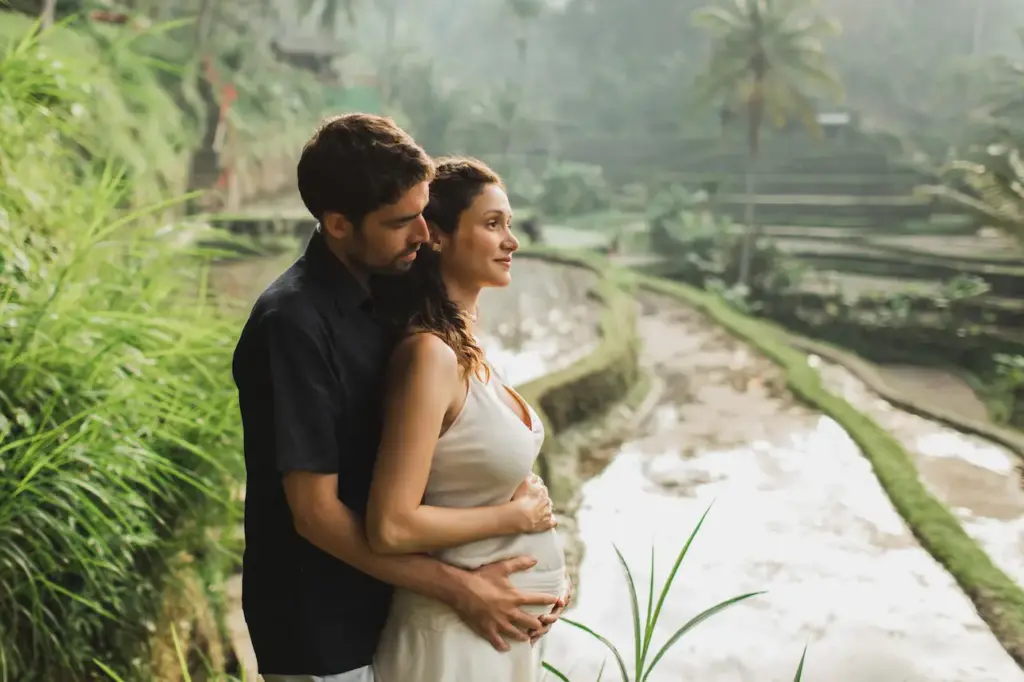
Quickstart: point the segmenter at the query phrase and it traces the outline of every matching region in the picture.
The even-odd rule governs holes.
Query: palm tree
[[[943,170],[942,175],[947,184],[921,187],[920,193],[948,203],[973,215],[985,224],[1000,228],[1024,241],[1024,143],[1018,148],[996,144],[989,148],[990,157],[984,164],[965,161],[955,161]]]
[[[981,108],[968,123],[976,130],[980,142],[968,149],[970,158],[953,162],[938,173],[945,184],[921,187],[920,192],[966,210],[987,224],[1001,228],[1024,240],[1024,122],[1024,63],[1005,56],[998,56],[989,61],[988,79],[978,78],[981,82],[989,81],[989,88],[983,99]],[[1024,46],[1024,30],[1019,35]]]
[[[525,67],[528,45],[526,35],[526,27],[529,22],[538,18],[545,8],[545,0],[506,0],[507,6],[517,23],[516,47],[520,65]]]
[[[742,249],[738,284],[745,285],[748,279],[753,245],[756,240],[755,209],[757,166],[762,126],[766,117],[781,125],[794,116],[802,120],[807,128],[815,132],[819,130],[811,97],[819,92],[831,93],[840,99],[842,90],[835,75],[828,66],[821,39],[839,33],[839,25],[816,12],[817,0],[716,0],[714,4],[698,10],[693,15],[694,24],[708,33],[712,41],[709,65],[697,81],[699,101],[746,112],[748,159],[746,171],[746,232]]]

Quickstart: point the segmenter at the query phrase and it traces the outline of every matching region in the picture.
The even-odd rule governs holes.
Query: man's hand
[[[505,637],[518,641],[530,641],[529,632],[544,628],[541,619],[524,611],[521,607],[529,605],[554,606],[560,601],[554,595],[539,593],[521,593],[511,583],[508,575],[532,568],[537,561],[529,557],[517,557],[487,565],[467,573],[463,588],[452,605],[465,623],[502,653],[510,649]]]
[[[572,597],[572,585],[571,581],[568,577],[566,578],[567,588],[565,595],[558,600],[549,614],[542,615],[539,619],[543,626],[538,630],[530,632],[530,639],[531,645],[535,645],[540,638],[547,634],[555,623],[559,620],[564,610],[570,605]]]

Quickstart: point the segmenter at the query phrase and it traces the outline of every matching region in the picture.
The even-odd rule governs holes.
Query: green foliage
[[[703,611],[674,632],[656,652],[651,646],[653,637],[663,606],[689,548],[700,529],[711,507],[702,516],[687,541],[677,555],[676,559],[659,593],[656,605],[654,599],[654,548],[652,547],[649,575],[650,579],[646,612],[642,616],[635,582],[631,569],[617,547],[615,552],[624,571],[629,592],[634,636],[634,659],[627,663],[626,658],[611,641],[579,622],[563,617],[563,621],[585,632],[602,643],[613,655],[623,682],[646,682],[657,665],[671,648],[696,626],[732,606],[763,593],[759,592],[747,593],[733,597]],[[569,679],[555,667],[545,663],[545,668],[564,680]]]
[[[808,129],[817,130],[816,108],[810,97],[820,92],[840,97],[842,93],[837,77],[828,66],[822,40],[839,32],[838,24],[816,12],[816,0],[748,0],[733,2],[722,1],[695,12],[693,21],[711,37],[711,56],[706,70],[697,81],[698,97],[701,101],[719,103],[749,119],[750,135],[756,136],[762,114],[780,127],[793,117],[801,120]],[[757,150],[757,138],[751,137],[751,149]]]
[[[985,163],[956,161],[948,165],[942,172],[947,184],[921,187],[920,192],[970,212],[987,224],[1000,227],[1020,238],[1024,238],[1024,148],[1011,148],[1006,145],[993,145],[987,148],[988,154]]]
[[[544,188],[538,199],[539,206],[544,213],[553,217],[564,217],[602,210],[608,206],[608,187],[603,175],[603,169],[599,166],[576,163],[563,162],[551,164],[542,175],[541,182]]]
[[[68,110],[59,114],[62,118],[74,117],[74,124],[81,133],[75,141],[84,157],[93,161],[99,170],[109,157],[117,158],[129,179],[134,202],[139,203],[155,202],[169,188],[180,192],[184,187],[184,151],[195,139],[195,130],[185,125],[185,117],[160,82],[149,61],[137,53],[139,36],[92,34],[81,32],[70,26],[59,25],[48,31],[28,47],[21,38],[33,29],[32,19],[20,15],[3,13],[0,17],[0,50],[19,54],[17,68],[24,73],[9,76],[20,79],[19,87],[26,88],[43,81],[56,81],[64,91]],[[81,104],[86,99],[103,104],[92,111]],[[19,97],[30,96],[23,89]]]
[[[671,276],[696,286],[717,292],[726,300],[747,312],[760,310],[760,299],[789,291],[797,286],[804,270],[771,243],[763,242],[756,244],[751,255],[749,277],[746,285],[733,285],[738,276],[743,250],[742,236],[738,227],[729,218],[716,215],[712,210],[712,200],[705,192],[691,192],[677,184],[662,188],[652,197],[648,213],[652,249],[668,257],[669,261],[663,267]]]
[[[95,63],[56,63],[44,43],[27,39],[11,44],[0,62],[0,110],[5,118],[0,130],[0,391],[0,679],[38,682],[84,676],[96,657],[123,671],[146,665],[143,644],[163,605],[161,597],[172,567],[185,555],[211,569],[233,560],[232,552],[208,530],[235,523],[237,508],[229,493],[241,472],[239,431],[229,366],[235,331],[209,305],[199,258],[148,214],[159,210],[126,213],[118,209],[137,187],[119,168],[131,162],[101,164],[101,153],[114,156],[122,149],[105,145],[104,117],[113,112],[107,72],[94,70]]]

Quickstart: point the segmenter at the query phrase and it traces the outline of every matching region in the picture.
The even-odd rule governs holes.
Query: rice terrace
[[[542,421],[544,438],[534,468],[550,495],[573,594],[567,609],[536,645],[537,674],[514,680],[770,682],[1024,682],[1024,5],[1018,0],[559,0],[7,0],[0,11],[0,682],[233,682],[262,679],[241,600],[248,471],[232,357],[255,300],[323,232],[298,191],[296,168],[306,140],[324,118],[357,111],[389,117],[433,157],[465,154],[499,173],[513,213],[511,285],[484,289],[470,332],[492,365]]]

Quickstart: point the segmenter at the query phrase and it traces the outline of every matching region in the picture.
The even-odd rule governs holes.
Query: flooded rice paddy
[[[810,645],[804,679],[810,682],[1024,682],[1024,673],[1010,659],[949,575],[920,548],[884,494],[858,448],[834,421],[794,401],[775,366],[694,312],[669,299],[645,295],[641,331],[645,341],[644,360],[662,386],[659,402],[606,468],[584,485],[577,522],[586,549],[571,615],[615,642],[630,661],[632,653],[632,624],[627,588],[613,548],[618,547],[632,566],[642,602],[646,597],[651,547],[655,546],[655,588],[660,588],[677,553],[705,509],[712,507],[666,602],[654,646],[703,609],[742,592],[764,590],[768,592],[711,619],[689,634],[662,660],[650,681],[763,682],[792,680],[803,646]],[[1024,494],[1013,486],[1012,455],[988,443],[900,411],[876,397],[844,369],[813,358],[827,386],[890,430],[916,457],[924,480],[1009,576],[1024,582]],[[523,258],[517,262],[513,287],[487,292],[482,303],[481,342],[506,380],[517,385],[570,364],[596,344],[599,307],[588,295],[592,274]],[[547,639],[545,657],[577,682],[592,682],[607,655],[601,645],[563,623]],[[214,286],[241,301],[250,301],[292,258],[237,261],[214,271]],[[605,670],[605,679],[617,679],[613,666]]]
[[[570,615],[615,642],[631,661],[633,635],[627,588],[612,545],[617,546],[632,566],[639,594],[646,596],[651,547],[655,546],[656,589],[660,587],[678,551],[705,509],[712,507],[663,610],[655,647],[699,611],[745,591],[769,591],[711,619],[683,638],[648,679],[754,682],[792,680],[804,644],[810,645],[804,680],[838,682],[1012,682],[1024,680],[1024,674],[1004,651],[952,579],[917,543],[894,509],[855,444],[834,421],[799,404],[787,392],[776,367],[696,313],[667,299],[647,296],[641,321],[646,365],[666,382],[661,404],[604,471],[585,485],[577,525],[587,549],[581,568],[578,600]],[[576,682],[594,681],[607,652],[583,633],[563,624],[550,635],[545,656]]]

